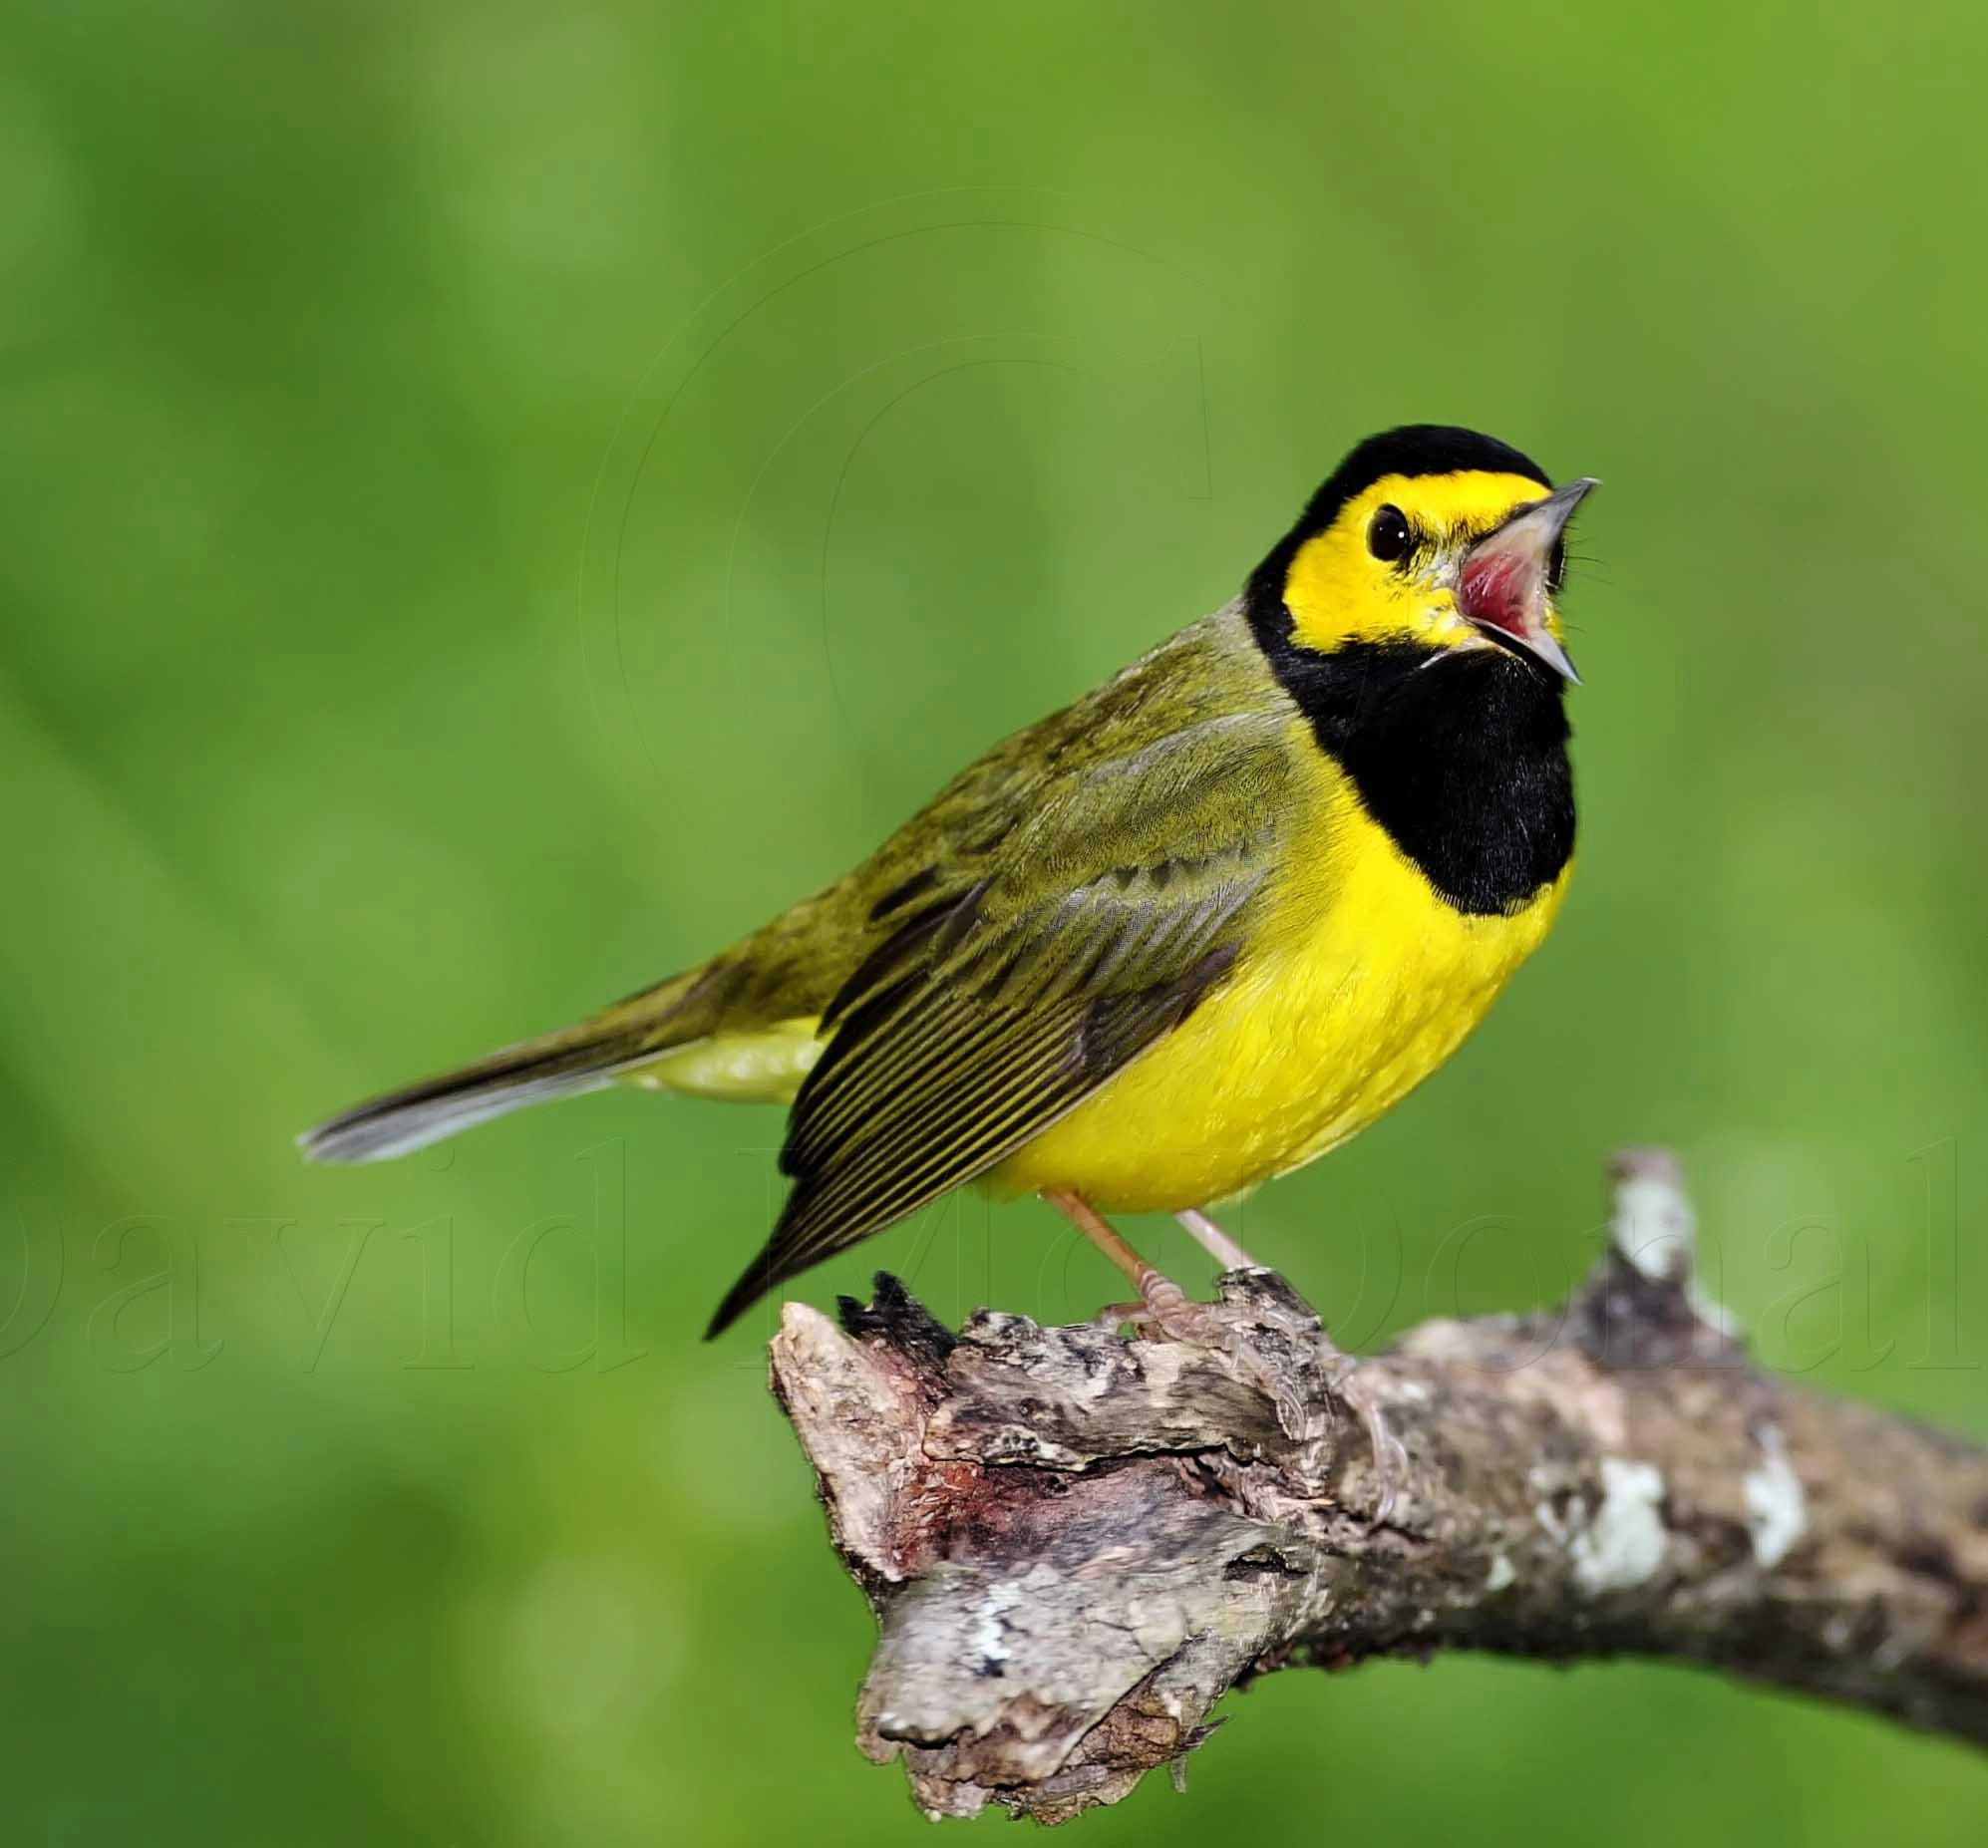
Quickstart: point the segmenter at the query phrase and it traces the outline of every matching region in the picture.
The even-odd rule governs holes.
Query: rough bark
[[[1406,1450],[1383,1524],[1373,1452],[1312,1312],[1274,1272],[1229,1272],[1218,1281],[1224,1342],[1192,1347],[979,1311],[955,1339],[885,1275],[869,1308],[844,1300],[842,1325],[792,1304],[772,1345],[772,1384],[817,1470],[833,1545],[876,1609],[880,1639],[858,1702],[858,1745],[878,1762],[902,1756],[918,1803],[932,1816],[970,1815],[992,1801],[1051,1823],[1124,1796],[1150,1768],[1185,1757],[1226,1690],[1269,1669],[1465,1647],[1560,1661],[1626,1653],[1698,1662],[1732,1674],[1848,1701],[1978,1743],[1988,1743],[1988,1453],[1910,1421],[1792,1387],[1751,1368],[1719,1312],[1692,1291],[1690,1213],[1667,1156],[1619,1157],[1613,1238],[1593,1274],[1559,1314],[1429,1322],[1358,1371]]]

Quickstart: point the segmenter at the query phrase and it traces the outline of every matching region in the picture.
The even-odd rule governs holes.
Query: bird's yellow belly
[[[1002,1195],[1067,1187],[1107,1211],[1177,1210],[1221,1200],[1311,1160],[1365,1128],[1446,1061],[1548,929],[1563,894],[1566,873],[1515,917],[1467,917],[1436,899],[1421,876],[1365,814],[1353,813],[1336,826],[1329,875],[1293,881],[1233,977],[1171,1035],[985,1177]]]

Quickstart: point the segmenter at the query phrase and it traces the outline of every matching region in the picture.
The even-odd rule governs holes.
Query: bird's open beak
[[[1567,654],[1546,626],[1548,576],[1556,542],[1578,503],[1600,482],[1594,477],[1580,477],[1519,510],[1480,542],[1466,555],[1460,575],[1459,604],[1464,616],[1496,643],[1526,653],[1573,684],[1580,680]]]

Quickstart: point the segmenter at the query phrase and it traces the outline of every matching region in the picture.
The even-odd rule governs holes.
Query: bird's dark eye
[[[1385,562],[1393,562],[1405,557],[1411,548],[1412,534],[1406,517],[1398,507],[1392,504],[1385,504],[1375,512],[1368,527],[1367,542],[1371,555]]]

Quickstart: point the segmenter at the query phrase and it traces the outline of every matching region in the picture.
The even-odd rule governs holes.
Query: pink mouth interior
[[[1460,600],[1464,613],[1473,620],[1492,626],[1519,638],[1527,632],[1527,619],[1536,590],[1537,568],[1533,561],[1517,552],[1492,553],[1487,556],[1474,556],[1466,561],[1461,575]]]

